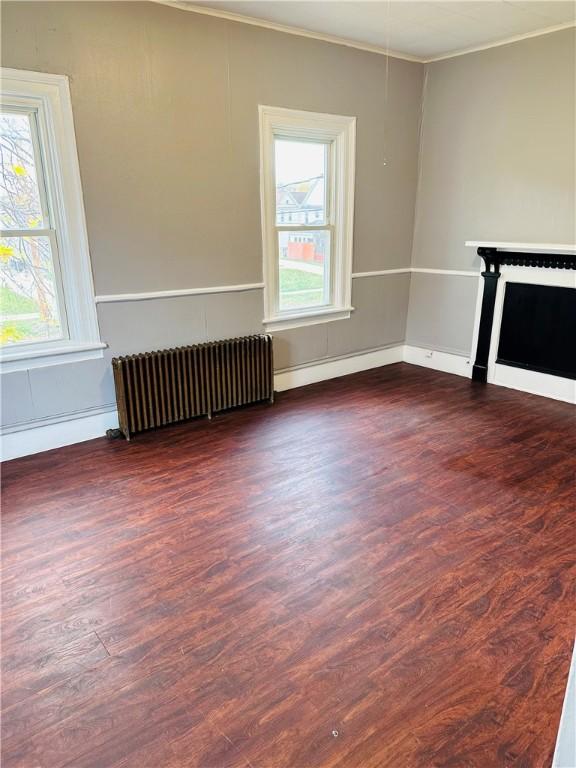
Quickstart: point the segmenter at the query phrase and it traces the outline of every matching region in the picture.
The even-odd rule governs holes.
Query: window
[[[36,358],[42,364],[101,355],[105,345],[100,342],[95,307],[68,83],[65,76],[2,69],[0,121],[0,340],[3,370],[31,366]]]
[[[269,331],[350,317],[351,289],[355,144],[355,118],[260,106],[261,186],[265,297],[265,325]]]

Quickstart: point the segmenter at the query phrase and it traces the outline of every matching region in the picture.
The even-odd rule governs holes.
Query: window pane
[[[330,301],[329,274],[330,233],[326,230],[317,231],[283,231],[278,233],[279,243],[279,310],[286,310],[327,305]]]
[[[43,341],[62,338],[62,327],[59,311],[50,241],[48,237],[1,237],[0,242],[0,342],[4,345],[25,342]]]
[[[2,229],[27,229],[48,226],[43,220],[34,155],[30,118],[27,114],[3,113],[0,117],[0,220]]]
[[[293,140],[275,139],[276,199],[276,225],[289,225],[293,224],[322,225],[326,223],[327,216],[326,207],[326,183],[328,148],[326,143]]]

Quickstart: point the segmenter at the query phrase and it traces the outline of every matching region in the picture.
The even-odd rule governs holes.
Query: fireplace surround
[[[472,375],[473,382],[494,383],[576,403],[576,246],[565,245],[467,241],[466,245],[475,247],[484,264],[477,306]]]

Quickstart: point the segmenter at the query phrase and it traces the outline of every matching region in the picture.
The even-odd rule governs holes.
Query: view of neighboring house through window
[[[57,251],[55,232],[50,216],[40,149],[36,111],[4,109],[0,117],[0,214],[2,233],[0,245],[0,339],[3,344],[61,339],[66,331],[58,282],[56,277]]]
[[[355,118],[274,107],[260,106],[262,231],[263,236],[265,325],[268,331],[347,318],[352,310],[351,297],[355,139]]]
[[[303,307],[324,306],[330,302],[329,260],[330,256],[330,229],[328,213],[327,185],[330,145],[325,142],[300,141],[277,138],[275,142],[276,222],[278,230],[279,258],[279,306],[281,310]],[[301,225],[307,229],[294,229],[292,225]]]

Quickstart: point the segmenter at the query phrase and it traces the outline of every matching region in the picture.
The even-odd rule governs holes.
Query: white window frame
[[[351,304],[352,277],[356,117],[335,115],[259,105],[260,147],[260,177],[264,288],[264,325],[267,331],[279,330],[349,318],[353,308]],[[328,226],[276,223],[276,205],[274,143],[276,137],[330,142],[327,197],[330,194]],[[283,230],[304,231],[329,229],[331,236],[330,266],[331,302],[325,306],[285,311],[279,310],[279,251],[277,232]]]
[[[106,345],[100,340],[91,267],[68,76],[4,68],[0,68],[0,98],[3,109],[17,108],[35,113],[38,131],[39,154],[45,183],[50,222],[45,222],[46,229],[33,230],[26,234],[50,237],[53,244],[53,256],[62,326],[66,337],[62,339],[8,345],[0,349],[0,368],[2,372],[25,369],[58,363],[102,357]],[[13,233],[24,234],[23,230],[2,230],[2,236],[9,236]]]

